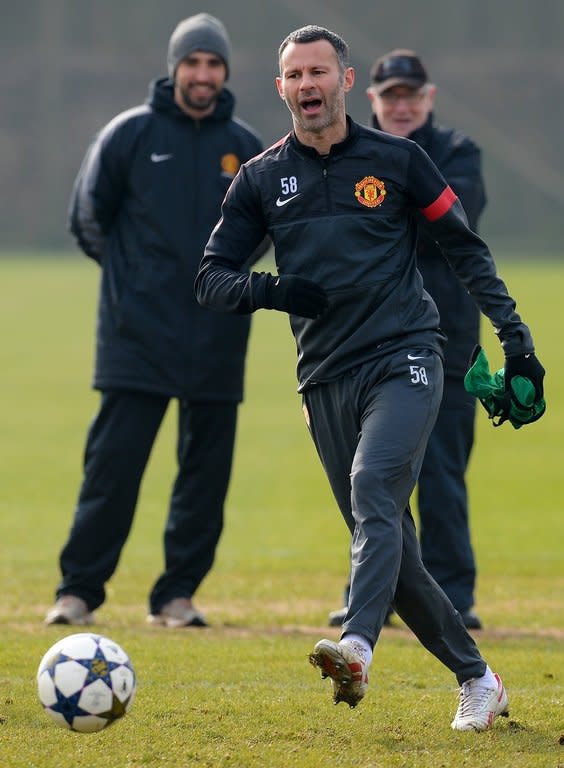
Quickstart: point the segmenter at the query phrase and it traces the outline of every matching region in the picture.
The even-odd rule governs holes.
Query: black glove
[[[323,288],[310,280],[294,275],[285,275],[277,277],[271,275],[266,287],[265,296],[265,308],[274,309],[307,318],[316,318],[324,312],[328,305],[327,294]]]
[[[538,399],[542,398],[544,393],[543,388],[543,382],[545,370],[533,352],[509,357],[505,361],[504,372],[505,370],[505,389],[510,391],[510,383],[512,378],[516,376],[521,376],[529,380],[533,385]]]

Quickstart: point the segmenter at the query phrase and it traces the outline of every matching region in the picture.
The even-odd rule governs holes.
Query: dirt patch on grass
[[[261,634],[271,636],[287,636],[296,635],[317,637],[322,636],[338,638],[340,630],[323,625],[318,626],[299,624],[290,624],[278,626],[254,625],[250,626],[229,622],[221,624],[215,624],[209,629],[223,632],[228,635],[239,636],[247,636]],[[537,640],[542,638],[564,640],[564,629],[550,628],[535,629],[527,628],[498,628],[475,631],[471,633],[477,639],[492,640],[525,639]],[[401,637],[418,642],[416,637],[406,626],[390,627],[384,627],[381,637]]]
[[[196,602],[211,623],[210,631],[243,636],[260,634],[271,636],[287,636],[296,635],[316,637],[323,636],[338,639],[340,629],[330,627],[324,622],[318,623],[320,613],[324,615],[318,600],[302,599],[271,601],[257,600],[254,596],[248,599],[204,600]],[[110,632],[112,627],[129,628],[145,626],[146,608],[138,603],[116,604],[109,600],[96,614],[97,624],[85,627],[84,631]],[[479,641],[486,640],[498,641],[514,639],[539,639],[564,640],[564,628],[549,626],[520,627],[516,626],[486,626],[484,630],[472,631],[472,635]],[[28,606],[20,606],[15,610],[0,610],[0,623],[7,629],[33,634],[44,628],[47,633],[65,633],[65,627],[44,627],[43,620],[47,606],[39,605],[30,610]],[[382,637],[399,637],[417,641],[413,633],[394,615],[392,627],[384,627]],[[304,617],[316,617],[313,622],[303,621]],[[81,631],[69,626],[68,632]]]

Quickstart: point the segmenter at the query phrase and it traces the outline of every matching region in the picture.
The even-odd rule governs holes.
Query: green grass
[[[535,336],[538,354],[547,369],[547,415],[538,423],[515,432],[508,424],[494,430],[480,409],[477,442],[469,475],[474,540],[480,569],[477,606],[487,628],[475,636],[488,662],[502,673],[510,694],[511,717],[484,734],[455,734],[448,728],[456,703],[456,681],[402,627],[384,631],[376,650],[368,696],[357,710],[332,706],[328,686],[307,663],[307,654],[318,637],[337,635],[325,626],[328,611],[338,606],[347,567],[347,538],[303,422],[299,397],[295,393],[295,353],[286,316],[261,311],[255,318],[248,363],[247,396],[240,415],[236,460],[226,513],[226,525],[214,569],[203,584],[196,601],[214,623],[210,630],[159,630],[145,625],[146,596],[161,567],[163,522],[174,469],[174,407],[168,414],[146,474],[135,524],[104,606],[98,611],[98,630],[122,644],[132,657],[139,679],[137,698],[128,717],[108,730],[95,735],[70,734],[55,727],[42,711],[36,697],[34,674],[45,649],[69,631],[41,624],[58,579],[57,556],[68,529],[80,479],[84,436],[99,399],[90,389],[98,272],[86,259],[14,255],[0,259],[2,340],[0,347],[2,383],[0,518],[0,765],[11,768],[235,766],[245,768],[342,766],[346,768],[444,767],[553,768],[563,765],[564,593],[561,442],[564,431],[564,346],[561,341],[563,266],[556,261],[500,262],[500,270]],[[501,367],[503,355],[489,326],[483,336],[492,367]]]

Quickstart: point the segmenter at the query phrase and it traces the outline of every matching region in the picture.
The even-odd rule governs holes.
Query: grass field
[[[139,768],[143,766],[268,768],[341,766],[345,768],[459,768],[555,768],[564,766],[564,579],[562,494],[564,417],[563,268],[561,261],[499,262],[500,270],[535,336],[537,351],[546,368],[547,414],[540,422],[515,432],[508,424],[494,430],[480,409],[477,442],[469,476],[474,541],[479,565],[478,609],[487,629],[474,635],[491,666],[502,674],[509,692],[511,715],[485,734],[458,734],[449,728],[457,697],[454,677],[421,648],[405,628],[385,629],[375,652],[369,695],[357,710],[332,705],[328,686],[306,662],[315,640],[338,633],[325,627],[328,610],[338,607],[347,567],[347,537],[304,426],[299,398],[295,393],[295,354],[286,316],[269,311],[256,314],[248,362],[247,397],[241,411],[235,468],[226,511],[226,526],[214,568],[196,598],[214,626],[207,630],[159,630],[145,625],[147,593],[162,564],[161,532],[174,469],[174,407],[168,414],[146,474],[134,529],[98,617],[98,631],[115,639],[129,652],[138,674],[138,695],[125,720],[100,734],[84,735],[61,731],[45,716],[36,698],[35,671],[46,648],[69,631],[41,624],[58,579],[57,556],[69,526],[80,477],[85,430],[97,407],[97,395],[90,390],[98,269],[82,257],[6,256],[0,259],[2,342],[0,348],[2,383],[0,518],[0,573],[3,597],[0,607],[0,767],[5,768]],[[502,366],[502,352],[489,326],[483,332],[492,367]]]

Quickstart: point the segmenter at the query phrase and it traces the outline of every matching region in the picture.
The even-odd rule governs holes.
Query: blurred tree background
[[[273,79],[277,72],[277,46],[289,31],[308,23],[321,24],[339,33],[349,42],[358,79],[347,109],[360,122],[369,122],[369,109],[365,94],[369,69],[375,57],[394,47],[412,47],[421,54],[438,89],[436,117],[469,133],[483,148],[489,203],[481,231],[490,243],[522,253],[560,252],[561,221],[564,217],[564,166],[561,143],[564,109],[564,4],[563,0],[431,0],[357,1],[319,0],[215,0],[199,4],[167,0],[0,0],[0,177],[0,248],[62,248],[73,244],[66,232],[66,208],[71,186],[86,147],[97,130],[115,114],[144,100],[150,79],[166,74],[166,49],[171,32],[178,20],[204,9],[222,19],[229,30],[234,50],[229,84],[237,97],[237,114],[257,128],[267,146],[288,131],[289,113],[275,93]]]

